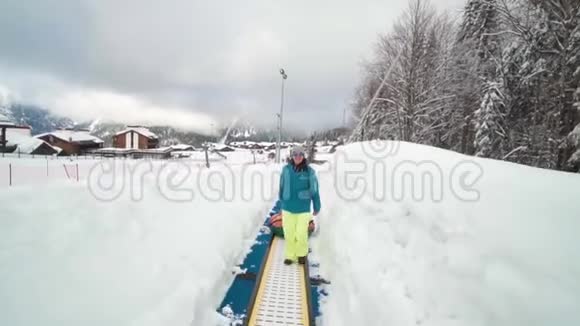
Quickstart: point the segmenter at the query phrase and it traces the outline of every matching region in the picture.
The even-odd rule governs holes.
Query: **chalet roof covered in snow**
[[[249,146],[256,145],[259,143],[254,141],[244,140],[246,141],[238,141],[230,142],[229,145],[234,146]]]
[[[17,146],[16,152],[17,151],[24,154],[28,154],[33,153],[37,149],[43,145],[53,149],[55,153],[59,153],[63,150],[60,147],[52,146],[46,142],[41,139],[29,136],[24,134],[20,135],[14,133],[8,140],[7,146]]]
[[[39,147],[44,146],[46,146],[53,149],[55,153],[59,153],[63,150],[61,148],[54,146],[52,146],[46,142],[40,139],[32,137],[31,137],[21,140],[17,146],[17,150],[21,153],[30,154],[36,151]]]
[[[169,147],[173,150],[178,151],[188,151],[195,150],[195,147],[191,145],[185,144],[178,144],[174,145],[172,145]]]
[[[140,126],[130,126],[125,129],[114,134],[117,136],[118,135],[124,134],[128,132],[133,131],[146,137],[152,139],[158,139],[158,137],[155,133],[151,132],[148,128]]]
[[[217,151],[234,151],[236,150],[232,147],[225,144],[212,144],[211,149]]]
[[[9,118],[2,114],[0,114],[0,125],[5,125],[3,126],[11,125],[15,125]]]
[[[104,143],[104,141],[97,137],[92,135],[87,131],[63,130],[59,130],[55,131],[41,134],[34,136],[37,138],[42,138],[46,136],[52,136],[67,142],[78,143],[95,143],[97,144]]]
[[[121,154],[126,153],[167,153],[171,152],[171,147],[154,148],[148,149],[143,149],[123,148],[111,147],[107,147],[105,148],[101,148],[94,151],[94,153],[117,153]]]
[[[269,142],[261,141],[263,142],[259,142],[258,144],[263,147],[267,147],[274,146],[277,144],[273,142]]]

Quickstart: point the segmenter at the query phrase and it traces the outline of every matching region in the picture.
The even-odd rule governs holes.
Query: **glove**
[[[317,234],[320,228],[319,221],[317,215],[318,212],[317,212],[313,214],[311,221],[313,221],[314,225],[314,229],[312,233],[313,235]]]

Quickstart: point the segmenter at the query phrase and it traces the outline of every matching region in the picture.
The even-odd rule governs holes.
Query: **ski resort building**
[[[170,147],[172,151],[195,151],[197,150],[194,146],[186,144],[177,144],[169,146]]]
[[[155,133],[151,132],[148,128],[140,126],[129,126],[124,130],[120,131],[113,136],[113,147],[117,148],[134,149],[153,149],[159,147],[159,137]]]
[[[16,138],[27,137],[31,137],[31,128],[28,126],[19,126],[12,122],[6,117],[4,115],[0,115],[0,152],[13,152],[16,148],[16,144],[13,140]]]
[[[24,138],[15,139],[16,148],[14,152],[21,154],[40,155],[58,155],[63,149],[51,145],[41,139],[33,137],[22,137]]]
[[[31,128],[28,126],[17,125],[9,120],[6,116],[0,115],[0,152],[9,153],[16,152],[24,154],[49,155],[58,154],[61,150],[60,148],[54,147],[41,139],[35,138],[31,134]]]
[[[269,142],[261,141],[263,142],[245,141],[235,141],[230,143],[229,144],[229,145],[236,148],[247,149],[259,149],[268,150],[275,149],[276,145],[277,144],[273,142]]]
[[[236,150],[234,148],[224,144],[216,144],[210,148],[213,150],[219,152],[232,152]]]
[[[276,143],[272,142],[260,142],[259,144],[261,147],[261,149],[268,150],[272,150],[276,148]]]
[[[89,130],[77,130],[65,129],[37,135],[35,137],[44,141],[51,145],[53,147],[57,147],[62,149],[62,155],[76,155],[88,152],[103,147],[104,141],[99,138],[89,134]]]

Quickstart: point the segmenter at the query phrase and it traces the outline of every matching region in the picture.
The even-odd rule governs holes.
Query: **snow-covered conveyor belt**
[[[273,237],[272,242],[268,250],[267,257],[261,268],[258,278],[258,282],[251,299],[248,311],[247,325],[252,326],[279,325],[295,325],[314,326],[310,292],[310,285],[308,267],[308,261],[305,265],[296,264],[284,265],[284,240],[278,237]]]

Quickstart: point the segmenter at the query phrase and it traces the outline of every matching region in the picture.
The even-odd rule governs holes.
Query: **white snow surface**
[[[322,210],[318,219],[320,230],[312,240],[312,260],[320,263],[320,275],[333,283],[325,288],[331,294],[323,299],[320,325],[454,325],[580,325],[580,257],[578,234],[580,227],[580,176],[465,156],[425,146],[403,143],[385,142],[372,145],[358,143],[339,148],[327,164],[317,167],[321,185]],[[88,191],[87,178],[96,161],[70,162],[71,167],[78,163],[81,182],[56,180],[25,184],[15,187],[0,187],[0,325],[145,325],[214,325],[223,321],[215,311],[232,280],[232,271],[252,243],[275,194],[280,166],[273,164],[214,165],[208,170],[194,161],[151,162],[155,171],[166,169],[180,174],[187,164],[193,171],[184,184],[195,188],[193,200],[180,201],[163,190],[155,175],[146,175],[140,188],[126,187],[121,196],[111,201],[99,201]],[[420,181],[421,171],[440,179],[440,188],[422,199],[419,195],[430,186],[418,184],[410,193],[409,175]],[[15,159],[10,161],[16,170],[22,165],[44,167],[50,160]],[[104,161],[140,170],[147,160]],[[143,189],[142,200],[130,200],[131,189]],[[55,159],[56,166],[66,164]]]
[[[239,190],[220,198],[220,175],[224,176],[225,188],[230,189],[235,185],[246,190],[258,188],[240,181],[241,172],[263,174],[266,170],[277,171],[275,166],[255,165],[237,168],[217,167],[211,170],[200,170],[193,166],[193,177],[187,178],[186,185],[194,190],[194,200],[183,202],[168,199],[168,192],[160,192],[155,176],[149,174],[143,182],[143,198],[139,201],[131,200],[129,189],[116,200],[103,203],[92,196],[86,183],[58,182],[42,185],[1,188],[0,243],[0,325],[22,326],[37,325],[111,325],[157,326],[162,325],[211,325],[220,321],[215,310],[233,277],[232,271],[252,242],[272,202],[272,197],[244,195]],[[115,165],[130,164],[135,168],[143,161],[107,161]],[[193,181],[199,176],[208,177],[208,173],[214,173],[210,183]],[[175,165],[170,171],[183,170],[181,165]],[[154,162],[154,168],[159,171],[161,162]],[[266,186],[272,186],[272,179],[264,181]]]
[[[7,125],[14,125],[14,124],[8,117],[3,114],[0,113],[0,123]],[[2,104],[0,100],[0,108]],[[1,100],[1,95],[0,98]]]
[[[322,200],[323,208],[320,218],[321,232],[313,241],[314,259],[319,261],[322,275],[333,283],[327,288],[330,293],[322,305],[322,325],[451,325],[455,326],[504,325],[580,325],[580,256],[578,231],[580,227],[580,175],[537,169],[498,161],[474,158],[424,146],[402,143],[381,143],[391,155],[382,159],[371,159],[362,149],[361,144],[353,144],[339,150],[351,159],[360,159],[370,167],[376,162],[385,162],[386,177],[374,176],[370,169],[358,175],[370,185],[377,179],[386,180],[386,199],[377,199],[375,190],[369,188],[356,200],[347,200],[331,186],[338,175],[354,170],[354,165],[327,169],[332,173],[321,173]],[[434,161],[443,175],[442,200],[414,200],[410,194],[400,196],[392,194],[404,184],[400,171],[411,171],[418,180],[420,175],[408,163]],[[455,171],[472,172],[478,169],[469,161],[481,166],[482,175],[471,187],[479,192],[479,199],[471,201],[467,192],[459,196],[453,195],[450,177],[454,167],[459,166]],[[466,184],[472,184],[475,174],[464,174]],[[362,189],[363,182],[353,188]],[[372,152],[366,144],[366,152]]]
[[[77,157],[57,157],[51,156],[47,157],[38,155],[32,157],[28,155],[18,155],[18,153],[7,153],[0,156],[0,188],[9,186],[10,175],[10,168],[12,173],[12,186],[20,186],[27,185],[42,184],[59,180],[67,180],[71,179],[71,171],[76,172],[78,163],[78,168],[80,179],[83,179],[87,177],[92,167],[102,161],[101,159],[91,159],[91,156],[85,157],[81,156]],[[220,152],[223,157],[213,152],[209,152],[209,160],[212,167],[235,167],[245,165],[249,165],[254,163],[254,154],[249,150],[237,150],[233,152]],[[173,153],[184,155],[185,157],[177,161],[196,168],[205,166],[205,153],[197,151],[181,151]],[[271,163],[266,153],[261,154],[255,153],[256,163]],[[106,157],[105,161],[121,161],[132,162],[128,159],[118,158],[114,159]],[[161,161],[154,161],[154,165],[162,165],[171,161],[159,160]],[[112,148],[106,148],[111,151],[126,151],[126,149]],[[72,179],[76,179],[76,175]]]

